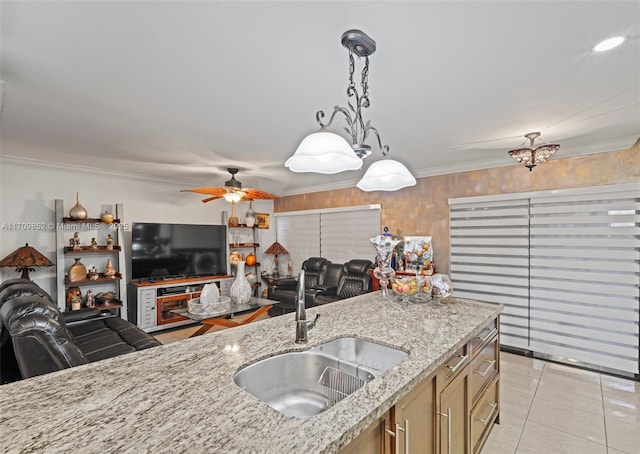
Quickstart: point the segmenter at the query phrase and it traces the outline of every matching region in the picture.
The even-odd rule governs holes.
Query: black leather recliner
[[[326,275],[327,269],[331,262],[321,257],[310,257],[303,262],[302,268],[305,272],[305,297],[306,307],[311,307],[315,305],[315,298],[318,293],[324,289],[324,282]],[[279,301],[279,303],[274,305],[269,311],[269,315],[273,316],[295,311],[295,305],[297,294],[297,278],[280,280],[277,284],[268,288],[267,298],[271,300]]]
[[[302,263],[305,270],[305,307],[311,307],[359,295],[371,291],[371,277],[369,271],[374,266],[370,260],[354,259],[342,264],[335,264],[321,258],[313,257]],[[297,281],[293,279],[285,283],[279,282],[277,286],[269,287],[268,298],[279,301],[269,311],[269,315],[274,316],[295,311],[295,305],[297,293],[296,289]],[[313,279],[309,284],[307,268],[313,269],[320,261],[324,261],[323,266],[325,270],[318,274],[319,280]],[[308,261],[310,266],[306,265]]]
[[[31,281],[24,279],[13,279],[0,285],[0,380],[0,384],[48,373],[136,351],[161,345],[157,340],[134,325],[116,316],[106,315],[98,309],[89,309],[67,313],[62,313],[47,293]]]
[[[344,263],[339,283],[335,291],[324,291],[315,298],[316,305],[325,304],[339,300],[349,298],[363,294],[371,291],[371,277],[369,270],[373,268],[373,264],[370,260],[354,259]]]

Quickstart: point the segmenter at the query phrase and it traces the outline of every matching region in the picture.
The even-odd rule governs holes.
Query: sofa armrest
[[[313,287],[313,290],[317,290],[320,294],[327,295],[334,295],[334,297],[337,293],[337,286],[319,285],[315,287]]]
[[[296,289],[297,287],[298,282],[296,278],[285,278],[277,281],[273,286],[274,288],[279,289]]]
[[[103,317],[102,312],[98,309],[88,308],[77,310],[78,311],[65,312],[62,314],[66,325],[71,325],[80,322],[92,320]]]

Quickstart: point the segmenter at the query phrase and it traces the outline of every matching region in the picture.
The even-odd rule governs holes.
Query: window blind
[[[299,271],[303,261],[308,257],[317,256],[323,257],[335,263],[342,263],[352,259],[367,259],[373,262],[375,257],[375,250],[369,240],[380,233],[380,205],[366,205],[362,206],[325,210],[312,210],[287,213],[276,213],[275,217],[277,237],[278,241],[289,250],[295,274]]]
[[[617,370],[638,373],[639,352],[640,250],[640,191],[625,191],[557,197],[531,197],[531,283],[530,287],[531,319],[531,350],[564,357]]]
[[[496,303],[504,304],[504,310],[501,316],[501,343],[519,348],[528,348],[529,328],[529,226],[528,199],[474,203],[451,204],[450,213],[451,272],[455,296]]]
[[[320,235],[320,224],[318,215],[276,215],[276,233],[278,242],[284,246],[290,253],[289,258],[292,265],[292,271],[297,274],[304,260],[309,257],[320,256],[320,245],[318,239]],[[281,271],[285,271],[284,264],[281,264]]]
[[[503,304],[501,344],[620,372],[639,374],[640,359],[640,185],[632,184],[521,194],[515,194],[450,200],[451,272],[455,295]]]

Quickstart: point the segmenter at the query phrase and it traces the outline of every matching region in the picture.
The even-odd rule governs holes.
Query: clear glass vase
[[[369,240],[376,249],[376,267],[373,272],[374,276],[380,280],[380,289],[379,298],[383,300],[391,300],[393,299],[389,292],[388,286],[390,281],[395,277],[395,271],[391,266],[391,259],[394,249],[402,240],[393,239],[390,234],[381,234]]]
[[[245,261],[236,261],[236,275],[230,289],[230,296],[236,304],[245,304],[250,300],[252,292],[251,284],[250,284],[245,275]]]

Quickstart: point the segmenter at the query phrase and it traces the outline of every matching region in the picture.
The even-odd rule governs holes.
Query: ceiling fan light
[[[342,137],[334,133],[326,131],[319,131],[311,134],[304,138],[293,155],[285,162],[285,166],[294,172],[310,172],[326,174],[333,174],[350,170],[359,170],[362,166],[362,160],[357,156],[349,143]]]
[[[361,180],[357,183],[357,187],[362,190],[367,192],[376,191],[395,191],[406,187],[415,185],[416,181],[414,177],[403,164],[397,161],[388,159],[383,159],[372,163]]]
[[[235,203],[239,202],[242,198],[242,194],[236,192],[230,191],[223,195],[224,199],[228,202],[233,203],[231,202]]]

